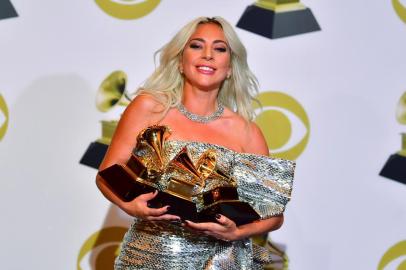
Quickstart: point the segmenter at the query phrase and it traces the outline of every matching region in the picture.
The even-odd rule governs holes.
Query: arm
[[[137,136],[142,129],[157,122],[161,116],[160,111],[160,104],[149,96],[137,96],[128,106],[124,112],[118,124],[111,143],[101,164],[98,170],[102,170],[116,163],[124,163],[128,160],[135,145]],[[152,193],[140,195],[132,201],[128,202],[124,202],[117,197],[106,185],[102,177],[97,173],[96,180],[96,184],[105,197],[124,211],[129,215],[144,218],[151,220],[174,219],[178,219],[178,217],[170,215],[164,215],[168,207],[164,207],[157,209],[152,209],[147,206],[147,202],[155,197],[158,193]]]
[[[283,223],[283,214],[237,227],[233,221],[224,216],[220,215],[216,218],[219,223],[206,222],[208,223],[194,223],[187,220],[187,226],[195,230],[201,231],[216,238],[231,241],[246,238],[256,235],[262,234],[279,229]],[[244,152],[269,156],[269,150],[261,131],[254,123],[250,123],[249,129],[246,137],[243,143],[243,148]]]

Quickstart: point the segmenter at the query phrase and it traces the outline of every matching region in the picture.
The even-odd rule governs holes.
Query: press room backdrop
[[[235,29],[248,50],[249,63],[260,82],[261,100],[264,106],[257,119],[267,138],[272,154],[298,160],[292,199],[288,206],[284,226],[270,235],[270,241],[280,252],[285,264],[277,269],[309,270],[344,269],[406,269],[406,187],[400,171],[397,181],[379,175],[389,157],[394,154],[402,162],[400,133],[406,132],[403,117],[405,98],[400,99],[406,90],[406,0],[359,1],[345,2],[337,0],[323,1],[310,0],[294,1],[219,0],[205,1],[170,0],[126,1],[122,0],[56,1],[0,0],[0,12],[0,260],[2,269],[110,269],[120,240],[130,221],[127,215],[109,203],[95,187],[96,169],[79,163],[91,143],[102,138],[100,120],[117,120],[125,107],[117,105],[104,113],[98,110],[95,103],[98,88],[112,71],[121,70],[128,75],[127,91],[132,93],[154,69],[153,54],[187,22],[198,16],[222,16],[236,26],[248,6],[255,4],[265,11],[265,17],[250,30],[239,28]],[[303,34],[287,32],[295,16],[285,17],[280,13],[293,11],[299,5],[311,9],[303,19],[307,25],[312,23],[321,29],[302,29]],[[270,14],[286,18],[278,21],[284,25],[287,35],[280,38],[254,32],[271,21]]]

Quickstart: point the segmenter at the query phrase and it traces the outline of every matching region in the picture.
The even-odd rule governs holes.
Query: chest
[[[168,113],[167,117],[165,117],[159,124],[170,126],[171,130],[170,140],[194,141],[220,145],[238,152],[243,152],[243,134],[229,123],[220,120],[215,122],[205,124],[194,122],[172,113]]]

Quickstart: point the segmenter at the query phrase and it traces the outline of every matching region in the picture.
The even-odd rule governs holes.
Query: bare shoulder
[[[269,149],[268,147],[265,139],[262,132],[258,126],[253,122],[249,122],[248,125],[247,140],[244,149],[245,152],[250,153],[268,156],[269,154]]]
[[[155,98],[149,95],[139,95],[133,99],[124,112],[121,117],[117,128],[116,133],[127,133],[134,134],[138,134],[140,130],[146,127],[154,124],[158,122],[162,114],[164,108],[162,104],[158,102]]]
[[[152,96],[147,94],[143,94],[135,97],[127,107],[123,115],[128,114],[135,114],[132,116],[153,116],[158,114],[164,110],[164,106],[157,100]]]
[[[227,109],[225,114],[232,124],[228,127],[231,130],[236,130],[235,134],[238,136],[238,140],[242,148],[243,152],[264,155],[269,155],[269,150],[262,132],[258,126],[254,122],[250,121],[249,122],[240,115],[228,109]]]
[[[100,168],[104,168],[115,163],[120,163],[126,161],[135,145],[137,136],[141,130],[153,124],[157,123],[162,116],[163,106],[151,96],[145,95],[139,95],[132,100],[123,113],[117,126],[111,142],[103,162],[102,163]]]

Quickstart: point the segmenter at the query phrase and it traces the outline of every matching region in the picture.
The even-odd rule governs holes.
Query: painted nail
[[[221,217],[221,215],[220,214],[216,214],[215,217],[216,219],[220,219]]]

